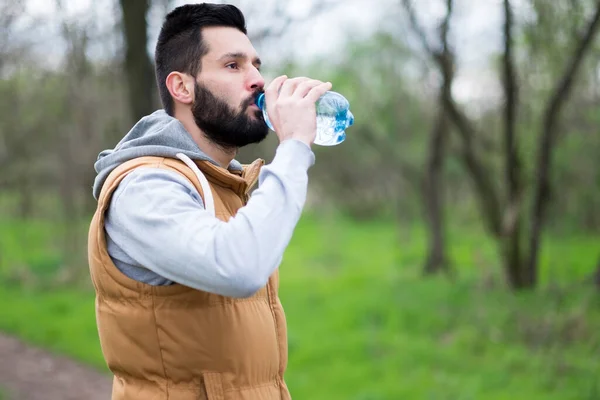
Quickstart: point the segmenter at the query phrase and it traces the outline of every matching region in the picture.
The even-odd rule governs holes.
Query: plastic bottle
[[[350,105],[346,98],[337,92],[328,91],[316,102],[317,128],[316,137],[314,143],[323,146],[332,146],[340,144],[345,140],[346,136],[345,130],[354,124],[354,117],[349,109]],[[266,103],[264,97],[264,92],[257,97],[256,102],[257,106],[263,111],[263,116],[266,123],[270,129],[274,129],[268,117],[266,109]]]

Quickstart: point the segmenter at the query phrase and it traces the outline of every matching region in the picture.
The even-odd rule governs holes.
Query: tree
[[[135,121],[155,110],[156,101],[156,85],[153,67],[147,52],[148,37],[146,16],[150,6],[150,0],[138,0],[134,1],[120,0],[123,20],[123,29],[125,48],[124,68],[127,82],[129,103],[131,118]]]
[[[444,78],[440,86],[437,104],[438,109],[436,120],[430,135],[426,165],[424,176],[422,181],[426,220],[429,228],[429,249],[424,268],[424,274],[431,274],[441,271],[449,271],[449,262],[446,253],[443,206],[443,187],[442,174],[447,142],[447,137],[449,133],[448,114],[445,100],[449,97],[454,77],[454,57],[448,43],[448,36],[453,9],[453,0],[447,0],[446,5],[447,10],[446,15],[439,27],[441,49],[434,49],[430,43],[425,39],[425,35],[422,31],[419,36],[422,40],[422,44],[437,61],[441,67]],[[411,14],[414,28],[421,29],[416,22],[414,14]],[[410,9],[409,3],[404,4]]]
[[[596,2],[593,15],[578,40],[572,55],[567,60],[567,67],[547,101],[538,148],[538,160],[536,166],[537,181],[532,187],[534,197],[527,258],[521,250],[522,233],[521,228],[525,217],[522,211],[524,194],[522,165],[517,138],[517,111],[519,104],[517,77],[514,59],[513,16],[510,0],[503,0],[504,17],[503,85],[505,101],[504,112],[504,187],[506,195],[501,197],[493,178],[493,168],[478,155],[476,138],[480,137],[474,124],[456,102],[450,90],[444,90],[444,85],[452,86],[452,66],[429,44],[424,32],[418,21],[410,0],[402,0],[413,30],[420,38],[424,48],[438,67],[443,78],[441,93],[445,108],[463,144],[462,161],[472,181],[479,200],[481,214],[488,230],[498,241],[508,282],[515,289],[534,287],[537,283],[538,255],[541,231],[544,219],[543,211],[548,201],[550,166],[550,157],[555,146],[560,112],[566,102],[580,66],[597,32],[600,18],[600,1]],[[447,3],[450,15],[452,2]]]
[[[583,32],[579,37],[578,41],[561,77],[547,102],[544,114],[542,131],[540,136],[536,167],[536,176],[537,180],[534,187],[534,199],[532,207],[531,224],[531,230],[529,238],[529,255],[526,268],[525,285],[534,286],[538,280],[537,271],[541,234],[546,217],[545,212],[549,201],[550,185],[550,178],[552,170],[552,155],[555,149],[557,137],[559,130],[559,117],[571,93],[574,81],[583,61],[591,46],[600,26],[600,0],[596,2],[594,13]]]

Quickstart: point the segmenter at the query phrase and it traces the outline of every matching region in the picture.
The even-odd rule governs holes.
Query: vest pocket
[[[220,374],[212,372],[203,373],[204,388],[206,393],[207,400],[225,400],[223,387]]]

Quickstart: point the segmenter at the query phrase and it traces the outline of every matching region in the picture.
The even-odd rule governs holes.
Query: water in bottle
[[[316,110],[317,128],[316,137],[314,143],[323,146],[333,146],[341,143],[345,140],[346,136],[345,130],[354,124],[354,117],[349,108],[349,103],[345,97],[336,92],[328,91],[316,102]],[[268,117],[264,93],[257,97],[256,104],[263,112],[263,116],[266,123],[270,129],[274,129]]]

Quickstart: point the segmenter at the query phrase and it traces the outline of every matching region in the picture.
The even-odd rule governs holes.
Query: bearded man
[[[195,4],[178,7],[165,16],[155,50],[155,72],[163,109],[141,118],[113,149],[101,151],[94,166],[97,173],[92,192],[98,204],[89,229],[88,254],[91,277],[96,293],[96,319],[103,355],[114,376],[112,399],[232,400],[291,399],[284,378],[287,362],[287,338],[284,312],[278,296],[278,268],[306,202],[308,171],[315,160],[311,147],[316,135],[315,102],[331,87],[331,83],[305,78],[276,77],[267,87],[260,71],[261,61],[247,36],[244,15],[233,5]],[[254,99],[263,92],[279,144],[272,162],[266,166],[261,158],[244,166],[234,159],[239,148],[263,140],[269,132]],[[256,182],[259,187],[249,194]]]

